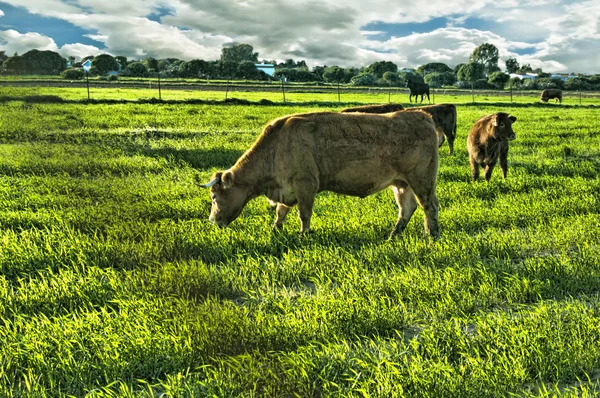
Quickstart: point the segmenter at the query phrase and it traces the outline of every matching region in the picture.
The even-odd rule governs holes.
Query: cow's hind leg
[[[390,240],[396,235],[401,234],[410,220],[411,217],[417,207],[417,202],[412,188],[403,182],[401,182],[393,186],[394,195],[399,208],[399,213],[397,222],[390,235]]]
[[[312,214],[315,197],[318,191],[318,183],[312,178],[307,178],[305,179],[299,179],[294,181],[293,186],[296,197],[298,207],[299,217],[301,221],[301,233],[311,233],[310,225],[310,221]]]
[[[496,164],[496,161],[493,161],[486,166],[484,174],[484,177],[487,182],[491,179],[492,173]]]
[[[425,231],[435,239],[439,239],[440,235],[439,220],[439,202],[435,192],[435,183],[433,188],[429,188],[417,185],[412,188],[419,202],[423,208],[425,215]]]
[[[291,209],[292,208],[281,203],[277,203],[276,214],[276,219],[273,226],[274,229],[281,229],[283,228],[283,224],[287,215]]]
[[[479,177],[479,164],[476,159],[472,158],[470,158],[469,161],[470,161],[471,173],[472,180],[476,182]]]

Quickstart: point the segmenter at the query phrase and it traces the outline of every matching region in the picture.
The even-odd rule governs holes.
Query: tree
[[[149,73],[150,72],[155,72],[159,70],[159,64],[158,60],[152,57],[146,57],[142,62],[146,67]]]
[[[192,78],[195,77],[204,77],[210,74],[211,67],[209,63],[203,60],[197,59],[181,63],[179,67],[179,73],[180,77]]]
[[[92,62],[92,67],[97,67],[98,74],[103,75],[107,74],[109,72],[118,70],[118,64],[115,58],[108,54],[102,54],[95,57]]]
[[[383,74],[383,78],[388,84],[392,85],[396,85],[400,82],[400,78],[399,73],[395,72],[388,71]]]
[[[509,74],[516,73],[519,69],[519,65],[518,61],[514,58],[510,57],[512,58],[508,58],[505,62],[506,70]]]
[[[484,65],[484,73],[489,74],[500,69],[498,67],[499,53],[497,47],[492,44],[488,43],[484,43],[479,46],[475,48],[469,59],[470,63],[479,63]]]
[[[326,67],[323,74],[323,79],[327,82],[344,83],[348,81],[346,79],[347,75],[345,69],[338,66]]]
[[[488,83],[489,83],[495,86],[500,89],[503,89],[507,82],[509,81],[510,77],[509,75],[502,72],[494,72],[488,76]]]
[[[220,60],[222,62],[233,62],[237,64],[244,61],[251,61],[258,64],[258,53],[253,52],[253,47],[248,44],[235,44],[228,47],[223,47]]]
[[[238,63],[233,61],[219,61],[219,73],[222,78],[228,78],[226,79],[234,78],[236,75]]]
[[[485,66],[481,63],[475,62],[471,62],[463,65],[458,71],[457,76],[458,81],[463,81],[473,83],[477,80],[485,78]]]
[[[121,65],[122,69],[126,69],[128,65],[128,59],[124,56],[116,56],[115,58],[120,65]]]
[[[384,73],[389,71],[390,72],[398,72],[398,66],[392,62],[388,61],[378,61],[365,68],[364,73],[370,73],[377,78],[382,78]]]
[[[6,59],[3,64],[3,68],[6,73],[19,74],[32,74],[53,75],[57,75],[66,69],[67,60],[55,52],[51,51],[31,50],[20,56],[16,54],[12,57]]]
[[[425,77],[427,74],[438,72],[436,73],[452,72],[452,69],[445,64],[443,63],[433,62],[435,63],[430,63],[422,65],[418,67],[417,72],[421,75]]]
[[[245,61],[238,64],[236,72],[236,76],[240,78],[247,79],[256,79],[258,76],[258,71],[255,65],[255,62],[251,61]]]
[[[451,68],[450,71],[444,72],[432,72],[425,75],[424,79],[425,83],[429,84],[430,87],[437,88],[445,86],[454,84],[456,78]]]
[[[71,80],[79,80],[83,79],[84,75],[84,71],[80,68],[73,68],[65,70],[61,74],[61,75],[64,79]]]
[[[147,74],[147,69],[145,65],[143,63],[135,61],[136,62],[132,62],[128,63],[127,69],[131,75],[131,76],[138,77],[145,77]]]
[[[377,78],[371,73],[362,73],[358,75],[351,78],[351,83],[355,86],[373,86],[377,83]]]
[[[525,73],[529,73],[533,72],[533,68],[529,65],[531,64],[525,64],[520,66],[517,72],[520,73],[524,74]]]

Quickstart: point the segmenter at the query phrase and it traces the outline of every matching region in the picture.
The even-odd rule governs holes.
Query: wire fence
[[[382,103],[386,102],[409,103],[409,89],[401,87],[361,87],[341,85],[300,84],[277,82],[261,82],[195,81],[168,79],[138,79],[110,81],[93,80],[85,81],[73,81],[54,79],[20,79],[14,78],[0,80],[0,95],[3,99],[52,96],[66,100],[114,100],[131,101],[152,99],[174,101],[199,100],[216,101],[234,98],[251,101],[260,101],[300,103],[326,102],[331,103]],[[494,90],[431,88],[429,98],[418,96],[418,103],[484,103],[488,102],[517,103],[526,103],[539,102],[542,90]],[[572,105],[600,105],[600,93],[589,91],[563,91],[562,103]]]

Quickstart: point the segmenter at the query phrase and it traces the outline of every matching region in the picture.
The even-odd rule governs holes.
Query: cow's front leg
[[[274,229],[281,229],[283,228],[283,224],[288,213],[291,209],[291,207],[287,206],[282,203],[277,203],[276,214],[276,219],[273,226]]]

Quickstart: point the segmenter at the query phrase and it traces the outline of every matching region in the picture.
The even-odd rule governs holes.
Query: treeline
[[[486,89],[533,89],[556,88],[571,90],[600,90],[600,73],[592,76],[572,75],[564,80],[550,75],[539,69],[533,69],[529,64],[521,65],[513,58],[506,60],[504,71],[499,67],[499,50],[492,44],[484,43],[474,50],[467,62],[452,68],[443,63],[435,62],[422,65],[416,69],[399,67],[391,61],[379,61],[362,68],[331,66],[315,66],[310,70],[305,61],[287,60],[281,63],[264,59],[259,63],[276,65],[273,77],[255,67],[259,62],[258,55],[249,44],[239,44],[223,48],[219,60],[209,61],[198,59],[187,61],[174,58],[158,59],[148,57],[142,60],[130,60],[125,57],[105,54],[86,57],[78,61],[72,57],[68,60],[51,51],[32,50],[22,55],[7,56],[0,50],[0,73],[5,74],[28,74],[51,75],[62,74],[65,79],[81,79],[85,76],[82,66],[87,60],[91,61],[90,75],[111,79],[118,79],[117,75],[125,77],[156,77],[158,73],[164,78],[240,79],[253,80],[284,80],[288,82],[321,83],[333,83],[359,86],[380,87],[405,87],[408,80],[427,83],[433,88],[465,88]],[[510,77],[510,73],[538,75],[530,78]]]

